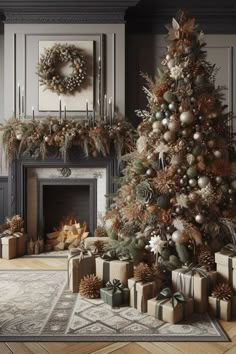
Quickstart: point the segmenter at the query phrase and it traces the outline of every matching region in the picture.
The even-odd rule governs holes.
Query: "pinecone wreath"
[[[21,232],[24,224],[24,221],[20,215],[14,215],[16,216],[11,217],[13,218],[7,219],[7,226],[9,230],[10,228],[11,233],[20,232]]]
[[[94,232],[94,236],[97,237],[107,237],[107,234],[105,228],[102,226],[98,226],[95,230]]]
[[[100,289],[102,286],[102,282],[100,278],[93,274],[91,274],[86,276],[81,280],[79,290],[80,295],[83,297],[92,299],[101,297],[100,296]]]
[[[215,267],[215,258],[213,253],[208,247],[204,247],[199,249],[197,257],[198,264],[202,266],[205,266],[207,270],[213,270]]]
[[[213,289],[212,294],[212,296],[218,299],[218,300],[229,301],[232,299],[233,293],[232,287],[229,284],[225,283],[220,283]]]
[[[140,281],[144,283],[148,282],[153,280],[154,276],[154,269],[147,264],[143,263],[141,263],[135,268],[134,273],[134,277],[136,281]]]

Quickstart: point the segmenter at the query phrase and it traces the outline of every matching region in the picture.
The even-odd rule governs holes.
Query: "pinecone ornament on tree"
[[[206,248],[199,252],[197,259],[198,259],[198,264],[201,266],[205,266],[207,270],[213,270],[215,267],[215,258],[213,252],[209,249]]]
[[[104,242],[99,240],[98,240],[94,242],[94,246],[96,251],[98,252],[96,253],[100,253],[104,252],[105,246]]]
[[[102,282],[100,278],[93,274],[91,274],[86,276],[81,280],[79,290],[80,295],[83,297],[92,299],[101,297],[100,296],[100,290],[102,286]]]
[[[107,237],[107,233],[104,227],[103,226],[99,226],[95,229],[94,234],[94,236],[97,237]]]
[[[20,215],[14,215],[16,216],[11,217],[13,218],[7,219],[7,225],[11,232],[13,233],[17,232],[21,232],[22,229],[24,224],[24,221]]]
[[[219,300],[228,301],[230,301],[231,300],[233,296],[233,292],[232,288],[229,284],[225,283],[220,283],[213,289],[212,294],[212,296]]]
[[[149,265],[144,263],[141,263],[135,268],[134,273],[134,277],[136,281],[140,281],[144,283],[148,282],[153,280],[154,276],[153,269]]]

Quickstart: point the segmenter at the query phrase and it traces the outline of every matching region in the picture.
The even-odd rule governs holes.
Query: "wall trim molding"
[[[99,1],[93,0],[82,1],[66,0],[68,1],[60,0],[37,1],[31,0],[8,0],[6,1],[2,1],[1,7],[0,20],[6,23],[124,23],[125,14],[128,8],[136,5],[140,0],[111,0],[103,0]]]

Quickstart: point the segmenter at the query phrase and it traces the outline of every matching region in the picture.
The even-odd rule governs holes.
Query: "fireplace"
[[[115,156],[91,158],[85,158],[76,150],[66,163],[57,157],[49,156],[45,161],[24,157],[15,160],[10,164],[9,183],[9,209],[10,215],[18,214],[22,215],[25,221],[25,227],[29,238],[35,239],[40,235],[44,236],[60,223],[62,219],[70,216],[76,219],[81,223],[86,222],[90,235],[93,235],[94,230],[101,221],[101,217],[109,204],[109,199],[105,196],[114,193],[113,176],[117,176],[117,161]]]
[[[78,221],[87,225],[87,230],[92,234],[97,225],[97,179],[93,178],[87,179],[63,179],[59,178],[57,179],[38,179],[38,229],[41,236],[45,236],[45,234],[52,232],[55,228],[59,227],[62,222],[66,220],[73,219]]]

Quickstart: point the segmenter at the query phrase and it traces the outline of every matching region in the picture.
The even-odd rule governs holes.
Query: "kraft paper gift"
[[[232,311],[232,319],[235,319],[236,317],[236,296],[233,296],[232,299],[232,305],[231,303]]]
[[[122,305],[128,305],[129,303],[129,296],[130,292],[128,288],[118,280],[116,279],[115,279],[111,282],[107,282],[106,287],[101,289],[100,290],[101,299],[107,304],[113,307],[118,307]]]
[[[96,275],[102,279],[104,284],[105,285],[108,281],[112,281],[113,279],[117,279],[122,283],[127,286],[128,284],[128,279],[132,277],[133,275],[133,262],[131,261],[110,260],[106,259],[106,260],[100,257],[96,258]]]
[[[192,298],[184,298],[182,294],[178,293],[172,294],[171,289],[166,288],[161,291],[167,294],[163,298],[157,299],[156,297],[148,300],[148,314],[160,320],[174,324],[181,321],[182,319],[187,318],[193,313],[193,309],[194,307]]]
[[[2,258],[7,259],[11,259],[16,258],[16,237],[12,236],[6,236],[1,238],[2,252]]]
[[[68,256],[68,279],[69,289],[74,293],[80,292],[79,291],[79,287],[81,279],[85,276],[91,274],[95,274],[95,256],[91,254],[86,254],[82,251],[77,250],[77,254],[75,251],[70,252],[72,253]]]
[[[208,300],[209,306],[209,310],[210,314],[211,314],[217,318],[226,321],[230,321],[231,319],[231,310],[232,312],[231,299],[230,301],[226,301],[220,300],[214,297],[210,296],[209,296]]]
[[[203,268],[181,268],[176,270],[172,271],[172,284],[174,289],[183,293],[185,297],[192,297],[194,302],[194,308],[195,312],[202,313],[207,312],[208,304],[208,297],[211,291],[214,287],[216,283],[217,272],[214,271],[208,272]]]
[[[26,235],[20,232],[16,232],[18,233],[14,233],[13,236],[16,237],[16,255],[17,257],[21,257],[25,255],[26,241]]]
[[[215,261],[217,266],[216,270],[217,270],[219,280],[224,282],[228,282],[232,287],[235,293],[236,291],[236,245],[232,244],[228,244],[228,245],[223,248],[222,248],[220,252],[215,253]]]
[[[132,279],[128,279],[128,287],[130,291],[130,306],[135,308],[139,311],[143,313],[147,313],[147,301],[155,296],[159,287],[157,281],[154,281],[145,283],[136,281],[135,278],[130,278]]]

